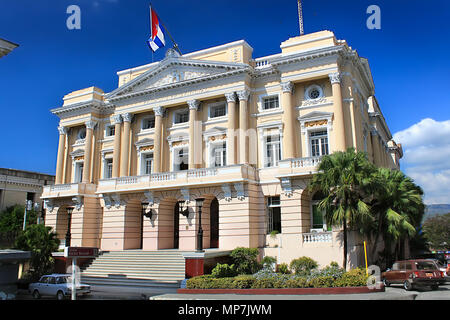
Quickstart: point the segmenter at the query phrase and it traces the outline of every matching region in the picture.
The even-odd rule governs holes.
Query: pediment
[[[180,57],[167,57],[156,65],[139,76],[106,95],[106,99],[118,99],[125,96],[132,95],[134,93],[139,94],[181,86],[208,80],[217,77],[225,76],[229,73],[244,71],[248,69],[248,65],[240,63],[232,63],[209,61],[188,59]]]
[[[298,120],[302,121],[302,122],[306,121],[310,121],[324,119],[331,119],[333,115],[333,113],[331,112],[324,112],[318,111],[314,111],[298,118]]]

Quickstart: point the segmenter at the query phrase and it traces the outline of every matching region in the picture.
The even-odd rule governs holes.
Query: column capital
[[[67,127],[62,126],[58,126],[58,130],[60,135],[66,135],[67,133]]]
[[[91,121],[86,121],[85,124],[87,129],[94,129],[95,125],[96,127],[97,122],[95,121],[89,120]]]
[[[199,107],[200,103],[199,100],[190,100],[186,102],[189,106],[189,110],[195,110],[197,111]]]
[[[237,97],[236,96],[235,92],[230,92],[232,93],[225,93],[225,96],[228,103],[232,102],[236,102]]]
[[[115,124],[119,124],[122,123],[122,116],[119,114],[115,115],[113,115],[113,122],[114,126]]]
[[[125,113],[123,114],[122,115],[123,121],[126,122],[131,122],[133,115],[132,113]]]
[[[337,72],[336,73],[332,73],[328,74],[331,84],[340,83],[341,81],[341,73]]]
[[[250,95],[250,91],[246,89],[245,90],[239,91],[237,93],[239,100],[243,100],[247,101],[248,100]]]
[[[155,114],[155,116],[158,116],[163,117],[165,109],[163,107],[159,106],[158,107],[154,107],[153,110]]]
[[[287,81],[289,82],[282,82],[281,84],[282,92],[288,92],[292,94],[293,93],[294,85],[291,81]]]

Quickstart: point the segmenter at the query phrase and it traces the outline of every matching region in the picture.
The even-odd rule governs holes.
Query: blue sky
[[[149,33],[148,10],[149,1],[139,0],[20,0],[2,0],[0,4],[0,37],[19,44],[19,48],[0,60],[0,107],[3,115],[0,130],[0,166],[54,174],[58,139],[57,127],[58,119],[48,111],[62,104],[62,97],[69,92],[94,85],[108,92],[117,86],[117,71],[151,62],[153,56],[145,43]],[[411,132],[423,136],[421,129],[427,126],[435,130],[450,125],[450,62],[448,58],[450,33],[450,2],[445,0],[431,0],[426,2],[417,0],[350,0],[346,1],[318,0],[303,0],[305,33],[327,29],[333,31],[339,39],[344,39],[364,57],[368,58],[374,78],[377,96],[392,133],[402,137],[411,137]],[[266,1],[246,0],[201,1],[153,0],[152,5],[178,43],[183,54],[244,38],[254,49],[254,58],[280,52],[279,43],[298,34],[297,2],[293,0]],[[429,139],[417,147],[417,140],[404,143],[404,148],[411,151],[402,162],[403,170],[422,184],[426,184],[434,178],[423,174],[424,164],[430,164],[429,159],[411,159],[414,148],[436,152],[442,148],[450,152],[450,133],[440,138],[438,142]],[[441,168],[439,172],[434,165],[426,174],[439,175],[444,179],[437,193],[441,192],[442,196],[431,198],[431,191],[427,202],[450,202],[450,165],[443,166],[443,162],[448,162],[448,158],[437,160]],[[68,30],[66,26],[67,6],[77,4],[81,9],[81,30]],[[374,3],[381,8],[381,30],[368,30],[366,8]],[[161,50],[154,55],[155,60],[161,59],[165,52]]]

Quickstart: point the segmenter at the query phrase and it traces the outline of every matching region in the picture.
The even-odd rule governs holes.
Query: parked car
[[[45,275],[40,278],[39,282],[29,284],[29,291],[35,299],[39,299],[42,296],[50,295],[51,296],[55,296],[58,300],[62,300],[66,297],[71,295],[71,290],[72,286],[71,279],[71,275],[65,274],[53,274],[49,275]],[[76,291],[77,295],[82,295],[89,294],[91,290],[89,285],[85,284],[78,284],[76,288],[77,292]]]
[[[430,286],[433,290],[437,290],[439,285],[445,282],[444,276],[434,261],[425,259],[412,260],[398,261],[393,264],[392,268],[382,273],[382,278],[385,286],[389,286],[392,284],[403,284],[404,289],[409,291],[418,286]]]
[[[435,262],[438,268],[444,275],[445,278],[447,275],[447,265],[442,263],[440,260],[434,259],[430,259],[430,260]]]

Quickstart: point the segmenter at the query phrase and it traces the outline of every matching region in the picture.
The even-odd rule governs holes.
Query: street
[[[434,291],[429,288],[421,288],[416,290],[408,291],[404,290],[401,285],[394,285],[387,287],[385,292],[362,294],[332,295],[247,295],[225,294],[177,294],[174,289],[153,289],[145,291],[138,289],[131,288],[97,287],[93,286],[90,295],[77,298],[80,300],[179,300],[450,300],[450,284],[448,281],[445,285],[441,285],[438,290]],[[16,300],[29,300],[33,299],[31,295],[25,292],[16,296]],[[42,297],[41,300],[53,300],[56,298],[50,297]]]

